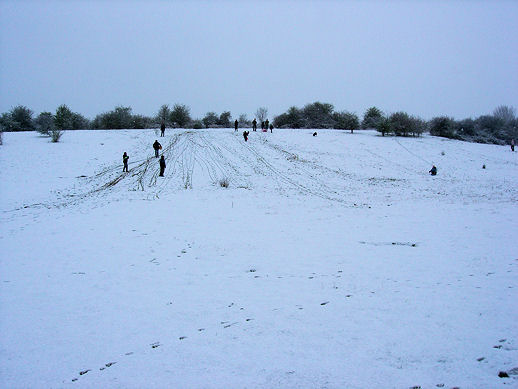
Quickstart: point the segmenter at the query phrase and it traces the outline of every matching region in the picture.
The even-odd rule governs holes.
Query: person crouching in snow
[[[248,138],[249,132],[249,131],[243,131],[243,136],[246,143]]]
[[[128,172],[128,163],[129,157],[126,152],[124,152],[123,157],[123,172]]]
[[[432,176],[435,176],[437,173],[437,169],[435,165],[433,165],[429,172]]]
[[[163,155],[162,155],[159,161],[160,167],[160,172],[159,176],[163,177],[166,166],[165,160]]]

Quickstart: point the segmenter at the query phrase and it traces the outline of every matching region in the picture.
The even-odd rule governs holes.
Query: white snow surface
[[[271,133],[251,132],[246,144],[239,130],[167,130],[163,139],[154,130],[68,131],[57,145],[33,132],[5,133],[0,152],[0,388],[507,388],[518,387],[518,155],[507,147],[469,143],[426,136],[418,138],[383,137],[372,131],[349,132],[318,130],[275,130]],[[158,177],[158,162],[150,145],[158,138],[167,162],[165,177]],[[122,173],[122,152],[130,154],[129,173]],[[427,174],[433,163],[439,168],[437,177]],[[498,377],[499,372],[509,372],[509,378]],[[226,178],[229,187],[219,185]]]

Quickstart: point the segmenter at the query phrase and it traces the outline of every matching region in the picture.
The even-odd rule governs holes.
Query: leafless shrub
[[[50,131],[50,134],[52,142],[55,143],[59,142],[60,139],[64,133],[64,130],[54,129]]]

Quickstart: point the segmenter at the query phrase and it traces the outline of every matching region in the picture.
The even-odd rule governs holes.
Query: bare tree
[[[261,122],[266,120],[268,116],[268,109],[265,107],[261,107],[257,109],[256,114],[257,119]]]
[[[54,128],[53,129],[49,131],[49,132],[51,139],[52,142],[55,143],[59,142],[60,138],[61,138],[65,131],[60,129]]]
[[[246,114],[241,114],[238,119],[238,121],[241,127],[247,127],[251,126],[251,123],[248,119]]]
[[[515,119],[516,115],[516,110],[514,107],[502,105],[496,108],[493,112],[493,116],[494,116],[502,120],[506,126],[507,125]]]

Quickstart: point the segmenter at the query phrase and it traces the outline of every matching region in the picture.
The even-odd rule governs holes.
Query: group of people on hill
[[[274,127],[272,123],[271,125],[268,119],[265,119],[267,120],[261,122],[261,128],[263,132],[267,132],[268,128],[272,134],[273,133],[273,129]],[[252,122],[252,129],[255,133],[257,130],[257,121],[254,117],[254,119]]]
[[[166,164],[165,159],[163,154],[159,160],[160,172],[159,176],[163,177],[165,172]],[[125,151],[122,158],[123,162],[123,172],[129,172],[128,166],[129,156]],[[158,158],[159,156],[159,152],[162,148],[162,145],[156,139],[153,144],[153,148],[155,152],[155,157]],[[267,131],[268,127],[272,133],[273,131],[273,125],[269,123],[268,119],[260,124],[263,131]],[[433,176],[437,176],[437,168],[434,164],[428,172]],[[160,137],[164,137],[165,131],[165,125],[163,122],[160,129],[161,133]],[[249,134],[249,131],[244,130],[243,135],[244,141],[247,142]],[[253,131],[257,131],[257,122],[255,118],[253,119],[252,124]],[[511,151],[515,152],[515,141],[513,138],[510,143]],[[236,119],[234,123],[235,130],[237,133],[239,123]],[[317,136],[316,131],[311,135]]]
[[[163,177],[165,172],[166,164],[164,155],[162,155],[159,160],[160,171],[159,176]],[[128,165],[129,157],[127,153],[128,152],[124,152],[122,157],[123,161],[123,172],[129,172]],[[152,146],[155,152],[155,158],[159,158],[159,150],[163,149],[162,148],[162,145],[156,139]],[[161,125],[161,137],[163,137],[165,132],[165,125],[163,122]]]

